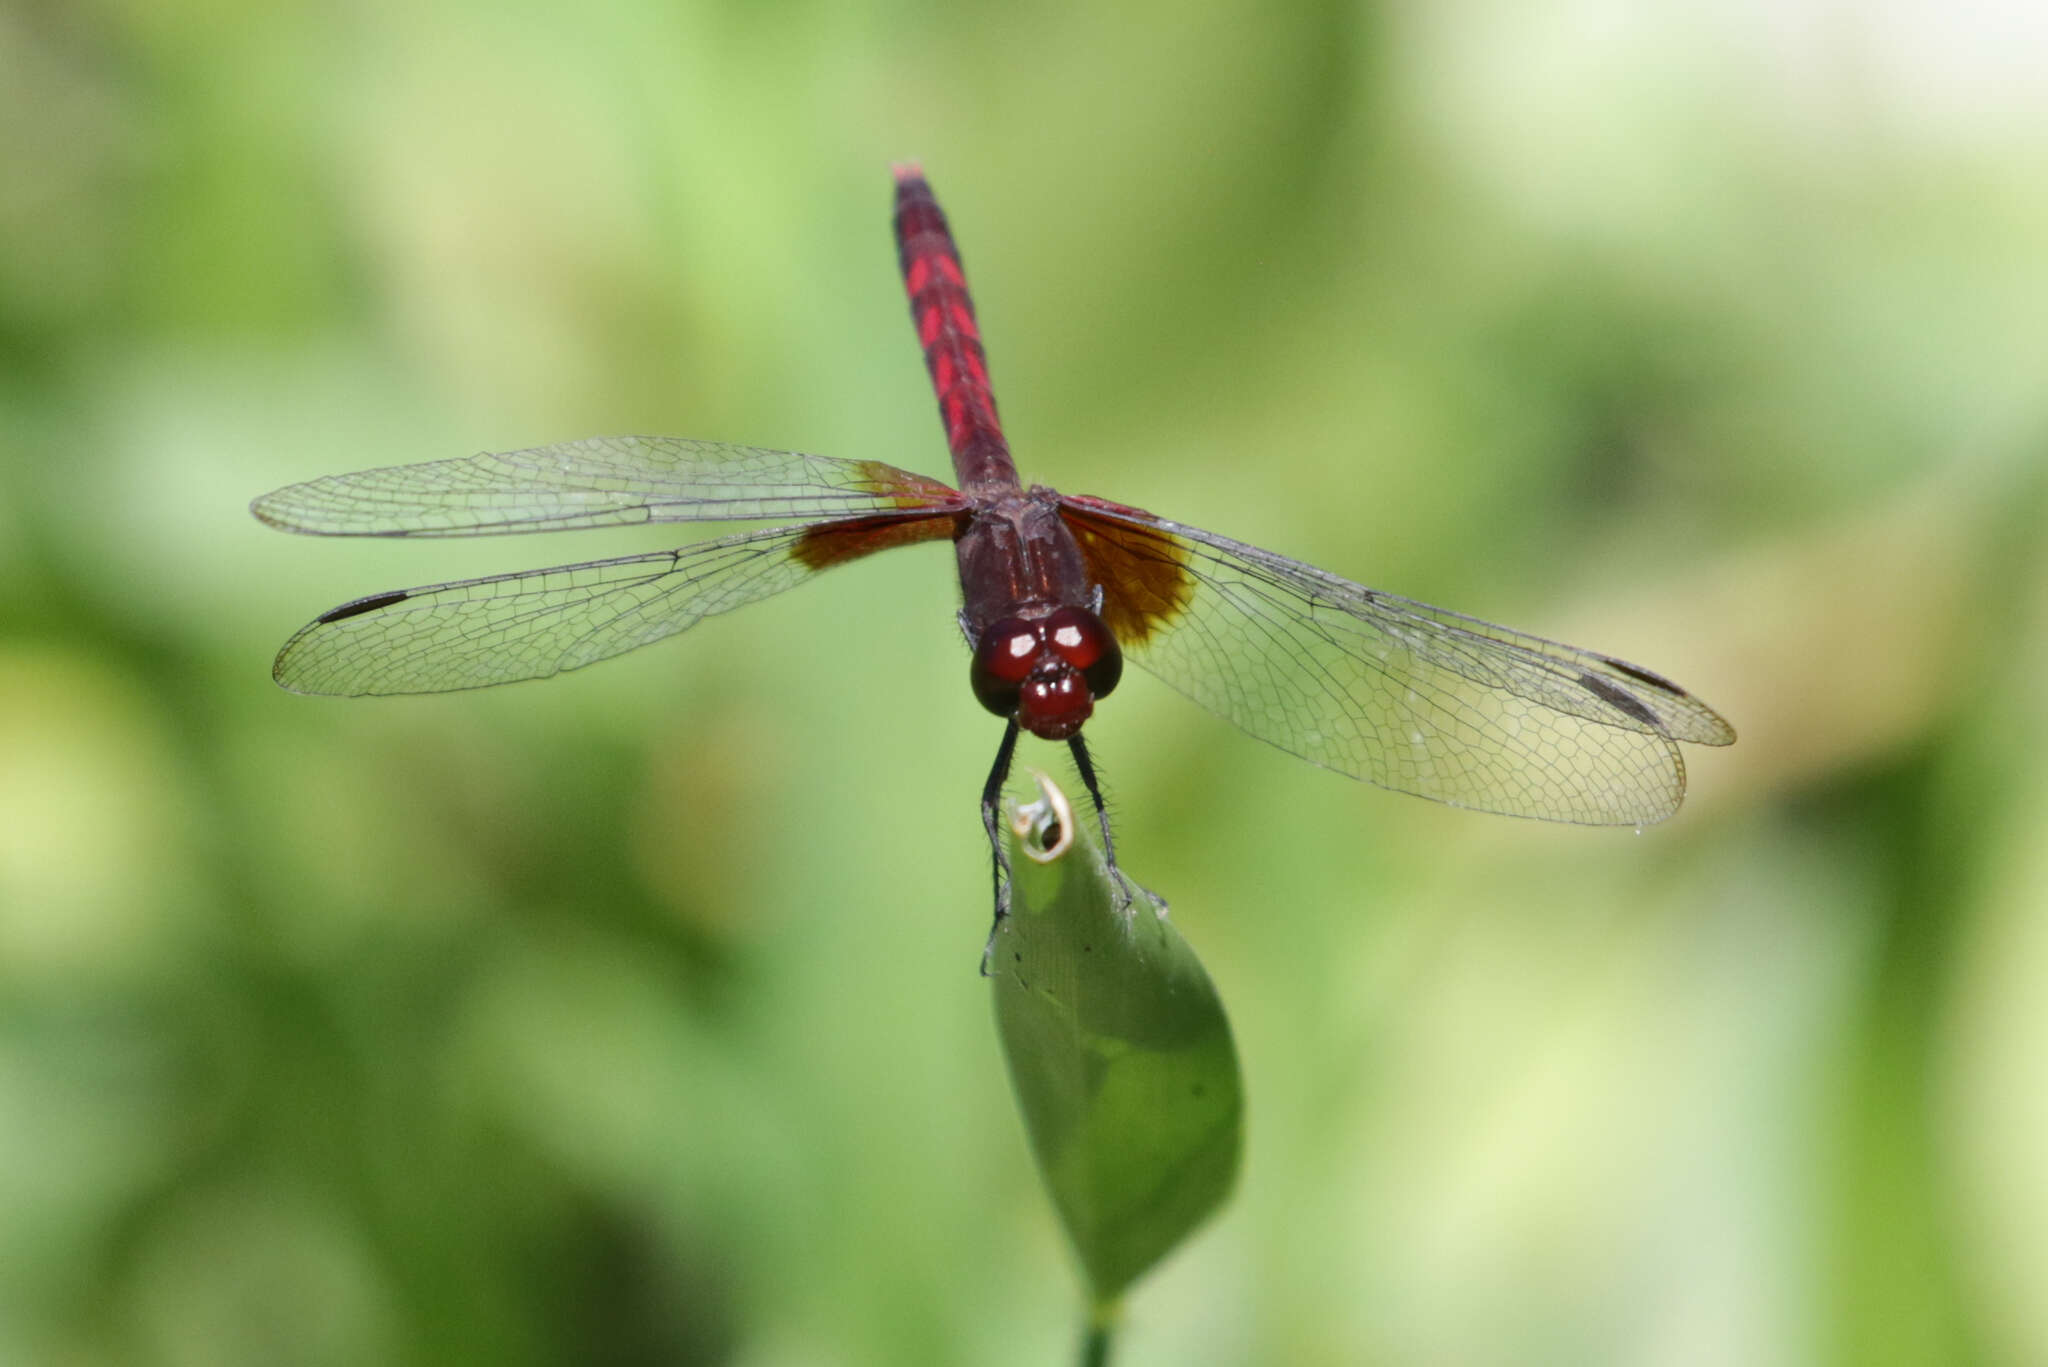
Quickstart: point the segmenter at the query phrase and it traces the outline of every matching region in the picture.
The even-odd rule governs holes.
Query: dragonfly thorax
[[[1093,701],[1111,694],[1122,676],[1122,653],[1113,635],[1094,612],[1068,605],[1035,620],[1016,617],[999,620],[983,632],[974,652],[970,678],[977,697],[989,711],[1012,720],[1045,740],[1063,740],[1075,735],[1092,713]]]

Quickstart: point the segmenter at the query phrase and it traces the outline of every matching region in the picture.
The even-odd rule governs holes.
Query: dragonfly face
[[[1045,740],[1066,740],[1075,736],[1092,712],[1094,702],[1111,694],[1122,675],[1122,654],[1112,634],[1097,615],[1084,608],[1068,606],[1034,620],[1012,617],[998,622],[982,632],[975,647],[970,677],[976,696],[989,711],[1012,721]]]
[[[1365,587],[1302,562],[1109,500],[1021,486],[999,421],[960,255],[929,186],[915,168],[898,168],[895,229],[911,312],[939,403],[959,488],[887,465],[669,437],[605,438],[315,479],[256,499],[255,516],[284,530],[325,535],[447,537],[697,520],[779,524],[650,553],[373,594],[325,612],[287,641],[272,671],[293,691],[349,695],[436,692],[551,676],[642,646],[876,552],[922,541],[955,541],[975,696],[1008,724],[982,799],[983,823],[996,852],[998,916],[1005,906],[1005,864],[995,811],[1020,728],[1068,745],[1109,834],[1081,729],[1131,660],[1249,734],[1319,765],[1384,787],[1478,810],[1563,822],[1641,826],[1671,816],[1686,790],[1680,742],[1729,745],[1735,732],[1714,710],[1658,672]]]

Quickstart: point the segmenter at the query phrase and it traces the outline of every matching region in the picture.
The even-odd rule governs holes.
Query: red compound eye
[[[975,650],[970,673],[971,684],[977,697],[986,708],[997,715],[1009,718],[1017,712],[1021,687],[1045,651],[1037,627],[1021,619],[1011,618],[997,622],[984,632]]]
[[[1100,618],[1085,608],[1061,607],[1044,619],[1042,626],[1046,640],[1057,655],[1084,674],[1092,698],[1100,699],[1111,693],[1120,681],[1122,666],[1121,650],[1114,636]]]

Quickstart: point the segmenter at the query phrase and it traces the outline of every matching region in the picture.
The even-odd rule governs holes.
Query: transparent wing
[[[1324,767],[1394,790],[1488,812],[1584,824],[1649,824],[1671,816],[1683,799],[1686,772],[1676,741],[1723,745],[1735,739],[1730,724],[1674,683],[1632,664],[1370,589],[1260,548],[1099,500],[1067,499],[1065,511],[1105,589],[1105,617],[1121,630],[1127,656],[1206,708],[1261,739]]]
[[[341,536],[462,536],[678,521],[825,518],[965,506],[959,495],[941,482],[876,461],[854,461],[682,438],[612,437],[329,476],[278,490],[255,500],[250,509],[260,520],[286,531]]]
[[[278,683],[295,692],[351,696],[442,692],[540,678],[591,664],[683,631],[701,620],[791,588],[818,572],[794,552],[818,529],[799,526],[743,533],[676,549],[370,595],[334,609],[302,628],[281,648],[272,673]]]

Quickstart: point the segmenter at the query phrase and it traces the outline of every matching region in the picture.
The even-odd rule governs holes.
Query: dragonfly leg
[[[988,976],[995,948],[995,937],[1009,911],[1011,871],[1000,821],[1000,803],[1003,788],[1011,769],[1019,732],[1018,724],[1012,719],[1008,724],[983,790],[981,805],[982,820],[991,848],[994,882],[994,911],[992,924],[981,965],[982,976]]]
[[[1117,892],[1117,910],[1126,915],[1130,914],[1134,892],[1142,894],[1162,916],[1167,910],[1166,900],[1125,876],[1117,865],[1110,823],[1100,785],[1092,760],[1082,736],[1077,733],[1067,741],[1078,771],[1096,812],[1102,838],[1104,861]]]

